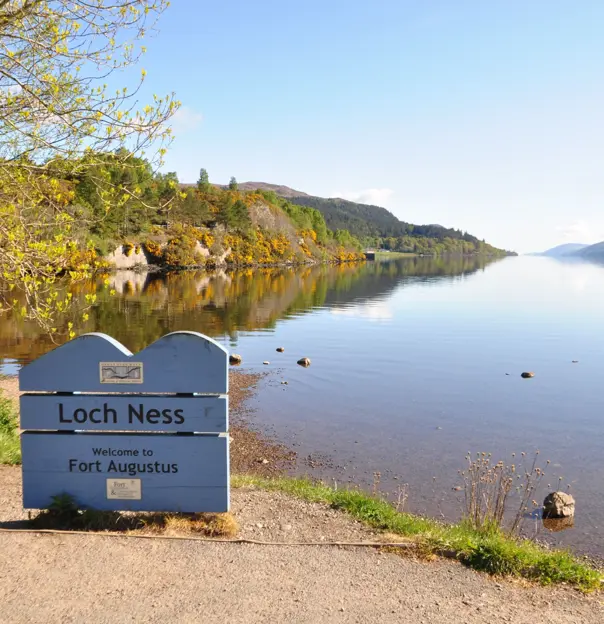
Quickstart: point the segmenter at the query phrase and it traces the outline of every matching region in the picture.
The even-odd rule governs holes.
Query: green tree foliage
[[[346,230],[337,230],[334,235],[335,241],[341,246],[349,248],[355,248],[360,249],[361,245],[357,238],[352,235]]]
[[[174,173],[154,175],[150,163],[143,159],[125,155],[119,151],[114,154],[94,155],[94,164],[82,168],[78,175],[73,178],[76,183],[75,190],[75,203],[86,209],[91,218],[90,233],[98,239],[118,241],[137,235],[146,230],[154,223],[166,218],[167,207],[175,198],[178,181]],[[106,195],[116,188],[121,188],[122,198],[108,207],[105,201]]]
[[[233,175],[231,178],[228,186],[229,190],[234,191],[238,190],[238,184],[236,179]]]
[[[202,168],[200,171],[199,178],[197,182],[197,186],[200,192],[207,192],[210,186],[209,177],[208,173],[206,169]]]
[[[217,214],[217,222],[225,226],[227,229],[242,232],[248,232],[252,224],[248,209],[245,203],[240,199],[234,198],[232,194],[228,192],[224,198]]]
[[[145,175],[131,157],[145,153],[155,165],[160,163],[171,134],[166,123],[179,105],[172,97],[155,96],[150,104],[141,104],[138,95],[146,74],[143,69],[138,80],[109,89],[110,75],[134,75],[127,69],[137,64],[145,50],[141,40],[167,5],[167,0],[123,0],[84,2],[68,0],[7,0],[0,2],[0,266],[9,290],[17,285],[27,292],[29,305],[25,311],[51,332],[53,311],[64,307],[65,302],[54,301],[49,294],[58,273],[70,269],[73,277],[87,275],[91,263],[80,253],[77,259],[77,234],[85,221],[112,210],[120,210],[108,229],[129,231],[145,217],[139,214],[140,204],[131,204],[138,187],[133,178]],[[115,183],[111,173],[104,171],[108,151],[136,169],[131,176],[123,174]],[[89,185],[99,184],[100,192],[82,191],[82,207],[74,202],[74,185],[85,176]],[[98,177],[86,171],[98,171],[99,164],[106,175]],[[12,307],[12,297],[4,297],[4,308]],[[133,190],[122,187],[122,182],[135,185]],[[137,199],[146,204],[143,192]]]
[[[183,223],[199,227],[206,223],[210,217],[210,205],[203,194],[193,188],[188,188],[176,203],[170,214],[172,222]]]

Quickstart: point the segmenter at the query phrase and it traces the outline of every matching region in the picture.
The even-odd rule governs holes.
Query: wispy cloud
[[[181,106],[172,117],[172,125],[175,133],[190,132],[196,130],[201,124],[203,120],[203,115],[199,112],[187,106]]]
[[[587,243],[593,243],[601,241],[604,237],[603,233],[584,220],[578,220],[569,224],[556,227],[556,231],[561,234],[566,242]]]
[[[375,188],[373,189],[367,189],[356,191],[341,191],[334,194],[334,197],[338,197],[344,199],[360,203],[370,204],[382,206],[393,196],[394,192],[391,188]]]

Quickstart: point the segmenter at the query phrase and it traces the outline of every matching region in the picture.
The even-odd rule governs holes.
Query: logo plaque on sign
[[[128,363],[122,362],[100,362],[100,382],[106,384],[143,384],[143,363],[132,362]]]
[[[141,487],[141,479],[107,479],[106,483],[107,493],[107,499],[138,500],[142,500]]]

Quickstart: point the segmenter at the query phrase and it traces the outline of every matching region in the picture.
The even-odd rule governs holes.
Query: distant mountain
[[[579,257],[588,259],[599,260],[604,259],[604,241],[588,246],[583,246],[572,255]]]
[[[261,182],[246,182],[238,184],[238,188],[243,191],[251,191],[259,189],[266,191],[271,191],[282,197],[289,199],[296,197],[309,197],[307,194],[283,185],[278,185]]]
[[[465,241],[476,245],[480,242],[478,238],[465,232],[435,224],[423,225],[417,225],[401,221],[393,214],[383,207],[358,203],[339,198],[323,198],[309,195],[286,186],[257,182],[245,182],[238,185],[240,190],[252,190],[259,189],[271,191],[295,204],[315,208],[322,213],[329,228],[335,231],[340,229],[347,230],[352,234],[362,239],[369,237],[384,238],[410,236],[440,239],[449,238]]]
[[[590,247],[586,244],[572,243],[565,243],[557,246],[540,253],[532,254],[530,255],[537,255],[551,257],[562,257],[574,255],[580,252],[584,249]]]

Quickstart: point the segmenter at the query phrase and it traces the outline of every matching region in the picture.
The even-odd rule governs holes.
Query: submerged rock
[[[310,366],[311,362],[312,361],[308,358],[305,357],[300,359],[297,362],[297,364],[301,366],[306,367]]]
[[[237,354],[230,354],[229,359],[230,364],[233,365],[238,365],[242,363],[242,356]]]
[[[522,378],[532,378],[535,376],[534,372],[522,372],[521,375]]]
[[[571,528],[574,526],[574,515],[569,517],[557,518],[543,518],[543,526],[547,529],[552,532],[557,532]]]
[[[552,492],[545,498],[543,506],[543,517],[547,519],[556,518],[564,518],[573,517],[575,513],[575,500],[573,496],[565,492]]]

